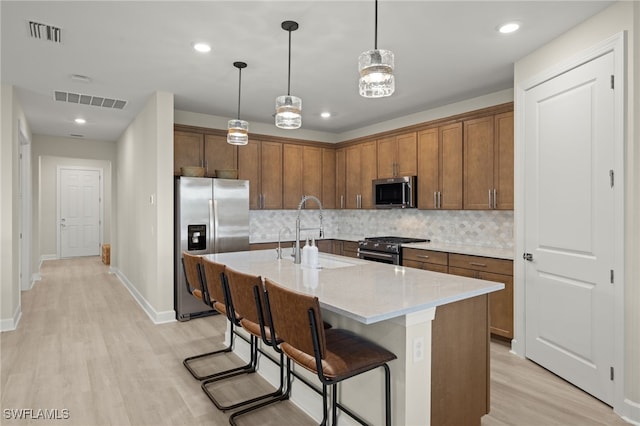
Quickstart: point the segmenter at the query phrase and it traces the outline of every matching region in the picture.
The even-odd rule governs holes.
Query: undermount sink
[[[316,266],[317,269],[334,269],[353,266],[356,266],[356,263],[347,262],[333,259],[329,259],[320,257],[319,262],[319,266]]]

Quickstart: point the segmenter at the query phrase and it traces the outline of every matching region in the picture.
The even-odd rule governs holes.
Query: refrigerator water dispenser
[[[206,244],[207,240],[206,231],[206,225],[188,225],[188,251],[197,251],[206,250]]]

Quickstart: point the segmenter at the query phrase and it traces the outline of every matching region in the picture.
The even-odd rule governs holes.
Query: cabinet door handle
[[[437,197],[438,192],[436,191],[435,190],[433,194],[433,198],[434,208],[436,209],[438,208]]]
[[[492,191],[490,188],[488,191],[488,202],[489,208],[492,208],[493,205],[492,200]]]
[[[344,195],[341,195],[340,198],[340,208],[343,209],[344,207]]]
[[[495,188],[493,190],[493,208],[496,209],[497,209],[497,192]]]
[[[470,262],[469,264],[473,266],[483,267],[487,267],[487,265],[486,264],[474,262]]]
[[[427,259],[431,256],[425,255],[418,255],[415,257]]]
[[[438,209],[441,209],[442,208],[441,201],[441,193],[442,192],[438,191]]]

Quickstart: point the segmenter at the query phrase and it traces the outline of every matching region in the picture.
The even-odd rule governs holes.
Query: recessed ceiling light
[[[82,118],[76,118],[74,121],[78,124],[85,124],[86,122],[86,120]]]
[[[321,115],[321,117],[327,119],[325,118],[329,118],[331,117],[331,113],[329,112],[323,112],[319,115]]]
[[[206,43],[200,42],[193,44],[193,48],[197,51],[202,53],[206,53],[210,51],[211,49],[210,45]]]
[[[520,23],[516,22],[510,22],[502,25],[498,27],[498,31],[501,33],[505,34],[512,33],[516,31],[520,28]]]

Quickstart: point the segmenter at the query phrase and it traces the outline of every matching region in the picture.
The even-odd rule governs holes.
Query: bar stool
[[[193,296],[220,313],[226,315],[227,311],[224,301],[224,297],[222,281],[224,278],[224,265],[208,261],[202,257],[184,252],[182,260],[186,281],[187,289]],[[232,331],[229,346],[222,349],[188,357],[183,360],[183,364],[195,379],[200,380],[204,380],[241,374],[245,371],[250,368],[249,364],[221,371],[206,375],[201,375],[197,373],[190,363],[208,357],[227,354],[233,350],[233,320],[231,324]]]
[[[263,350],[259,350],[257,342],[260,338],[267,346],[272,346],[272,336],[264,318],[265,309],[263,302],[264,289],[261,277],[240,272],[227,267],[225,271],[227,278],[227,284],[234,311],[240,319],[240,324],[256,341],[254,348],[254,355],[256,359],[259,352],[279,367],[280,380],[279,387],[273,392],[254,397],[240,404],[245,405],[261,402],[237,412],[230,416],[230,424],[235,425],[235,420],[240,416],[270,404],[288,399],[288,392],[290,380],[290,360],[284,357],[283,353],[279,351],[279,360],[275,359]]]
[[[253,287],[258,287],[258,294],[262,294],[262,279],[258,276],[243,274],[226,267],[224,275],[223,285],[227,302],[227,315],[233,318],[237,325],[241,326],[250,334],[250,361],[244,373],[252,373],[256,372],[259,352],[280,366],[280,375],[281,379],[279,389],[274,392],[257,396],[228,405],[222,405],[207,386],[214,381],[227,379],[233,376],[230,376],[202,381],[201,388],[218,409],[224,411],[231,410],[269,399],[269,403],[278,401],[286,396],[282,363],[283,359],[279,362],[269,356],[264,352],[259,350],[258,339],[262,337],[262,332],[258,317]],[[253,407],[247,410],[252,411]],[[270,342],[265,337],[265,341]]]
[[[367,424],[364,420],[340,404],[337,399],[337,384],[344,380],[379,367],[383,368],[385,377],[385,420],[387,426],[391,425],[390,380],[390,370],[387,363],[396,359],[396,355],[376,344],[350,331],[341,329],[325,329],[319,325],[323,324],[318,298],[290,290],[266,278],[265,283],[265,303],[273,344],[280,340],[279,346],[285,354],[297,364],[316,374],[322,383],[323,407],[323,419],[321,425],[325,425],[328,419],[327,406],[327,386],[332,386],[332,424],[336,425],[338,408],[362,424]]]

